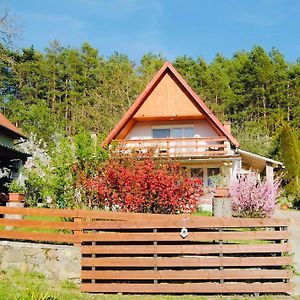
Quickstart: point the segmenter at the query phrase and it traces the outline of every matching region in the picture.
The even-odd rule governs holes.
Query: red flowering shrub
[[[81,176],[81,184],[88,193],[93,196],[90,204],[117,210],[133,212],[174,214],[180,212],[192,212],[196,209],[197,201],[196,197],[202,194],[201,187],[202,183],[201,179],[195,179],[187,178],[184,173],[180,170],[179,164],[171,161],[158,162],[149,156],[142,158],[129,156],[113,156],[101,169],[96,176],[92,177]]]

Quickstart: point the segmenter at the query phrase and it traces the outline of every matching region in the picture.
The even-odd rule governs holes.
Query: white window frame
[[[186,124],[183,125],[179,124],[177,125],[164,125],[158,126],[160,125],[152,126],[152,138],[155,138],[153,137],[154,133],[153,135],[153,130],[158,129],[170,129],[170,138],[176,138],[172,135],[172,131],[173,132],[175,128],[192,128],[193,130],[194,135],[193,137],[195,136],[194,125]]]
[[[219,168],[221,174],[222,172],[222,167],[217,165],[216,166],[212,165],[210,166],[189,167],[190,168],[190,172],[192,172],[192,169],[202,169],[203,171],[203,186],[208,187],[208,169],[213,168]],[[191,176],[191,173],[190,174]]]

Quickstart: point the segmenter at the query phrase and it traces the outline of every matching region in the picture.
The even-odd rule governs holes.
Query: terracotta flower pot
[[[287,210],[288,209],[288,205],[286,204],[281,204],[281,209],[283,210]]]
[[[21,193],[9,193],[9,197],[8,201],[11,202],[24,202],[25,200],[25,195]]]
[[[227,188],[216,188],[215,191],[214,197],[224,198],[228,198],[229,196],[229,189]]]

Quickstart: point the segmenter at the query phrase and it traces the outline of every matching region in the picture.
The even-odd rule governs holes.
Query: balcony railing
[[[206,156],[220,156],[228,154],[229,150],[229,144],[227,141],[226,137],[220,136],[218,137],[188,138],[176,138],[178,139],[170,138],[156,139],[122,140],[118,140],[118,145],[117,149],[123,153],[131,153],[144,154],[152,150],[156,156],[183,157]]]

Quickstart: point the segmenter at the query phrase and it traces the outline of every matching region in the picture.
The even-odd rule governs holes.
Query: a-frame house
[[[267,177],[273,177],[273,169],[281,165],[281,163],[268,158],[239,149],[239,143],[231,133],[229,124],[221,124],[220,121],[200,98],[191,88],[176,70],[170,62],[166,62],[123,117],[108,135],[104,142],[104,146],[108,146],[113,140],[118,141],[118,148],[127,153],[134,151],[138,153],[146,152],[150,148],[156,148],[156,156],[167,156],[178,159],[181,164],[189,170],[191,176],[202,177],[205,186],[210,186],[210,177],[221,173],[228,180],[235,173],[251,169],[261,173],[265,172]]]

